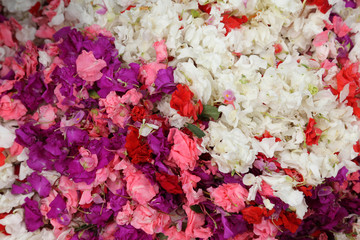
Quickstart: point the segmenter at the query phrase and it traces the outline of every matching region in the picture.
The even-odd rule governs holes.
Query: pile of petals
[[[360,13],[359,1],[298,0],[276,1],[178,1],[159,0],[159,4],[149,1],[78,1],[61,0],[16,2],[2,2],[0,9],[0,238],[8,240],[22,239],[95,240],[156,239],[167,240],[194,239],[234,240],[247,239],[357,239],[360,235],[360,71],[360,25],[353,13]]]

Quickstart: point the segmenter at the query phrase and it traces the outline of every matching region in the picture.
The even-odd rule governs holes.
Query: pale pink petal
[[[100,79],[103,75],[100,71],[106,66],[106,62],[104,60],[95,58],[92,51],[88,52],[84,50],[83,50],[81,54],[78,57],[76,61],[76,66],[77,72],[80,77],[86,81],[90,82],[94,82]]]
[[[323,32],[316,35],[313,41],[313,43],[315,47],[319,47],[321,46],[328,41],[328,36],[329,30],[327,30]]]

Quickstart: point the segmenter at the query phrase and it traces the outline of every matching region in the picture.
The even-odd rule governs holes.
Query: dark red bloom
[[[227,35],[231,30],[236,28],[240,28],[240,26],[248,21],[248,19],[245,15],[239,18],[239,17],[232,16],[229,14],[224,14],[221,22],[224,23],[224,26],[226,30],[226,34],[224,35]]]
[[[150,157],[152,152],[148,144],[144,138],[145,137],[139,136],[139,130],[136,128],[131,126],[130,128],[129,126],[129,131],[127,136],[126,139],[125,147],[127,151],[128,155],[131,159],[132,163],[138,164],[139,163],[149,162],[151,161]]]
[[[144,107],[134,106],[130,114],[133,121],[137,121],[142,122],[142,121],[145,117],[147,114],[147,112],[145,108]]]
[[[183,192],[181,186],[179,185],[179,181],[177,176],[164,173],[156,173],[156,180],[161,186],[163,188],[168,192],[174,194],[182,194]]]
[[[182,116],[188,117],[192,117],[196,122],[197,118],[197,114],[200,114],[202,110],[202,105],[200,100],[199,100],[197,105],[193,105],[192,99],[194,95],[190,90],[188,86],[180,84],[177,85],[177,90],[175,90],[173,94],[170,102],[170,106],[174,109]]]
[[[295,212],[292,212],[282,211],[280,214],[278,219],[273,219],[273,222],[277,225],[279,226],[282,225],[287,229],[293,233],[295,233],[302,221],[302,220],[297,218]]]
[[[322,131],[321,129],[315,127],[313,126],[317,123],[316,122],[313,118],[309,118],[309,124],[308,122],[306,130],[304,131],[306,136],[306,144],[310,146],[314,144],[317,145],[321,135]]]
[[[260,224],[261,222],[264,211],[262,208],[258,207],[251,206],[246,208],[242,210],[241,211],[241,212],[243,215],[244,220],[248,222],[250,224]],[[266,210],[265,211],[266,213]]]

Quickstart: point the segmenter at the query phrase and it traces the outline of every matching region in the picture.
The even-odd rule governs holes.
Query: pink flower
[[[79,201],[79,204],[82,205],[91,203],[93,200],[91,193],[91,190],[87,190],[83,191],[83,192]]]
[[[46,38],[51,39],[53,35],[56,31],[53,27],[50,27],[46,24],[42,24],[37,31],[36,30],[35,36],[41,38]]]
[[[108,224],[104,229],[101,234],[100,239],[113,240],[115,239],[114,235],[117,230],[117,225],[114,221],[113,223]]]
[[[121,97],[120,102],[123,104],[128,104],[137,105],[142,98],[143,96],[142,94],[136,91],[136,89],[132,88],[134,89],[132,89],[128,91]]]
[[[343,21],[340,17],[336,16],[335,15],[333,19],[334,29],[335,32],[339,37],[343,37],[351,31],[352,29],[349,28]]]
[[[55,121],[57,109],[48,104],[49,105],[44,105],[40,107],[38,111],[39,113],[39,120],[37,120],[41,123],[40,125],[41,129],[47,129],[51,126],[55,124],[54,119]]]
[[[111,32],[107,31],[106,28],[102,28],[98,25],[96,24],[94,24],[90,26],[85,28],[85,35],[91,39],[93,39],[100,34],[101,34],[106,37],[112,37],[112,36]]]
[[[205,223],[205,215],[203,214],[197,213],[194,211],[190,209],[190,207],[184,205],[183,208],[187,214],[188,218],[187,226],[185,232],[187,238],[198,238],[207,239],[212,236],[212,233],[210,228],[206,228],[202,227]]]
[[[78,57],[76,61],[76,69],[79,76],[86,81],[91,83],[96,81],[100,79],[103,75],[100,71],[106,66],[106,62],[104,60],[95,58],[92,51],[88,52],[84,50],[83,50],[81,54]]]
[[[161,40],[154,43],[153,46],[155,48],[156,54],[156,60],[157,62],[161,62],[167,59],[168,57],[167,48],[165,44],[165,40]]]
[[[115,93],[117,92],[111,91],[106,97],[106,99],[100,99],[100,106],[105,106],[106,112],[111,120],[112,118],[113,122],[123,128],[124,128],[127,122],[130,118],[130,112],[127,107],[122,104],[122,98]],[[132,94],[130,93],[131,94],[127,96],[129,96]]]
[[[168,141],[173,144],[169,157],[168,161],[173,162],[182,170],[193,170],[195,166],[198,159],[200,152],[197,148],[197,143],[186,135],[186,134],[175,128],[171,128],[168,137]]]
[[[328,41],[328,36],[329,30],[325,30],[327,31],[324,31],[316,35],[313,41],[313,45],[316,47],[320,47],[321,46]]]
[[[116,217],[116,222],[118,225],[122,225],[129,224],[131,220],[134,210],[134,206],[132,206],[130,201],[127,201],[126,205],[124,207],[123,205],[122,211],[119,211]]]
[[[15,141],[14,142],[12,146],[11,145],[10,152],[11,156],[17,156],[22,153],[22,152],[24,148],[23,146],[19,144]]]
[[[152,85],[155,81],[157,74],[157,72],[161,69],[165,69],[166,67],[166,65],[161,63],[156,62],[152,62],[141,66],[140,69],[140,74],[142,83],[143,83],[148,87]]]
[[[256,224],[252,225],[254,226],[253,232],[257,235],[259,236],[259,237],[255,239],[262,240],[274,240],[278,230],[269,220],[266,220],[263,218],[261,223],[260,224]]]
[[[15,100],[10,98],[8,95],[3,95],[0,101],[0,117],[1,117],[5,120],[18,120],[22,117],[27,113],[27,111],[26,107],[22,104],[20,100],[16,99]]]
[[[181,179],[182,183],[182,188],[186,196],[188,206],[192,205],[197,204],[206,200],[206,198],[204,197],[202,189],[198,189],[200,190],[196,191],[193,189],[196,188],[197,182],[201,181],[201,177],[196,176],[189,173],[191,172],[185,171],[181,173],[180,181]]]
[[[133,217],[131,221],[131,225],[138,229],[141,229],[148,234],[153,234],[153,233],[162,231],[162,229],[164,229],[170,224],[171,220],[169,215],[162,213],[157,212],[157,211],[150,207],[146,205],[138,205],[136,209],[134,210]]]
[[[123,160],[122,163],[125,168],[123,171],[125,175],[126,186],[128,194],[136,201],[141,204],[145,205],[146,204],[159,192],[159,188],[156,184],[154,187],[151,183],[143,173],[135,168],[130,162]]]
[[[67,210],[72,214],[76,212],[79,200],[78,202],[78,194],[76,190],[75,183],[68,178],[64,176],[63,175],[60,179],[59,183],[58,188],[61,192],[63,196],[67,198],[66,202]]]
[[[181,231],[178,231],[176,227],[174,226],[173,226],[169,228],[164,231],[164,233],[168,238],[168,240],[182,240],[186,239],[186,237],[185,232]]]
[[[96,154],[90,154],[92,153],[88,150],[82,147],[79,150],[79,152],[82,157],[79,161],[80,161],[80,163],[83,167],[85,170],[89,172],[93,170],[97,167],[98,163],[98,159]]]
[[[215,189],[211,187],[208,190],[210,193],[211,198],[214,199],[214,204],[215,204],[221,207],[225,210],[229,212],[237,213],[245,207],[245,201],[248,195],[248,191],[239,184],[235,183],[227,183],[229,184],[224,184]]]

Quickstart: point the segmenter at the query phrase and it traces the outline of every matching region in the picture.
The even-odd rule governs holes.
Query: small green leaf
[[[196,126],[192,124],[189,124],[189,122],[186,126],[187,130],[188,129],[199,138],[201,138],[205,136],[205,134],[201,129]]]
[[[196,10],[192,9],[191,12],[191,16],[192,14],[193,18],[196,18],[200,16],[200,13]]]
[[[191,204],[190,209],[197,213],[203,213],[203,212],[200,207],[199,205],[192,205]]]
[[[158,233],[157,235],[157,239],[161,240],[165,240],[168,239],[168,236],[167,236],[162,233]]]
[[[99,99],[100,97],[95,90],[89,90],[89,92],[88,92],[90,97],[94,99]]]
[[[217,107],[209,105],[203,105],[203,110],[201,114],[202,117],[206,117],[211,118],[215,120],[219,120],[218,119],[220,115],[220,112],[219,112]]]

